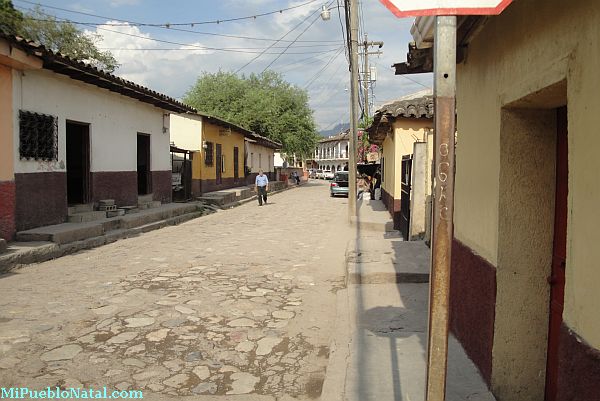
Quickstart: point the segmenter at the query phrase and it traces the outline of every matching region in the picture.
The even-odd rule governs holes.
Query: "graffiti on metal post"
[[[439,218],[446,221],[449,220],[448,212],[446,191],[447,189],[447,182],[449,173],[450,165],[448,161],[449,149],[448,143],[442,143],[439,147],[438,153],[440,157],[440,162],[438,163],[437,170],[438,172],[437,177],[439,181],[439,200],[438,198],[439,206]]]

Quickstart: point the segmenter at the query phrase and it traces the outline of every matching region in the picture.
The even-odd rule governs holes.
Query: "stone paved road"
[[[350,231],[346,223],[347,198],[329,198],[327,184],[313,181],[307,185],[272,196],[268,205],[260,207],[254,202],[188,222],[45,263],[29,266],[0,277],[0,386],[40,388],[51,386],[95,388],[142,389],[145,393],[165,396],[246,394],[294,397],[301,399],[317,398],[320,394],[329,352],[328,346],[335,318],[335,291],[343,285],[343,256]]]

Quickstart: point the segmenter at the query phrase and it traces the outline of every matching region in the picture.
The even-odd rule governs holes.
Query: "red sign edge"
[[[424,16],[449,15],[499,15],[513,0],[503,0],[497,7],[479,8],[438,8],[407,11],[401,11],[389,0],[380,0],[381,3],[393,13],[396,17],[400,18]]]

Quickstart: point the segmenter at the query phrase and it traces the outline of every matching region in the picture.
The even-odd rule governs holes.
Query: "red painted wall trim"
[[[559,352],[558,384],[557,399],[563,401],[600,401],[600,350],[594,348],[586,342],[573,331],[563,322],[560,335]]]
[[[12,240],[15,234],[16,225],[15,220],[16,190],[14,181],[4,181],[0,183],[0,237],[8,241]]]
[[[452,264],[450,290],[450,320],[451,330],[461,343],[467,354],[479,369],[484,379],[489,386],[491,382],[492,366],[492,356],[496,300],[496,270],[492,265],[458,240],[453,239],[452,252]]]

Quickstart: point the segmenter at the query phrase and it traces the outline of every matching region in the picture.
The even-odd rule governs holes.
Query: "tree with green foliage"
[[[101,39],[101,35],[82,32],[72,23],[65,21],[58,21],[55,17],[45,14],[38,6],[32,11],[24,14],[14,8],[11,0],[0,0],[0,29],[6,33],[23,37],[29,40],[36,41],[52,51],[57,52],[79,61],[83,61],[107,72],[113,72],[119,65],[113,55],[108,51],[100,51],[96,45]]]
[[[192,88],[186,94],[183,101],[201,111],[239,125],[258,134],[282,143],[282,152],[288,155],[305,158],[312,154],[319,138],[308,101],[307,92],[283,80],[280,74],[268,70],[258,75],[238,76],[233,73],[220,71],[216,73],[203,73]]]

